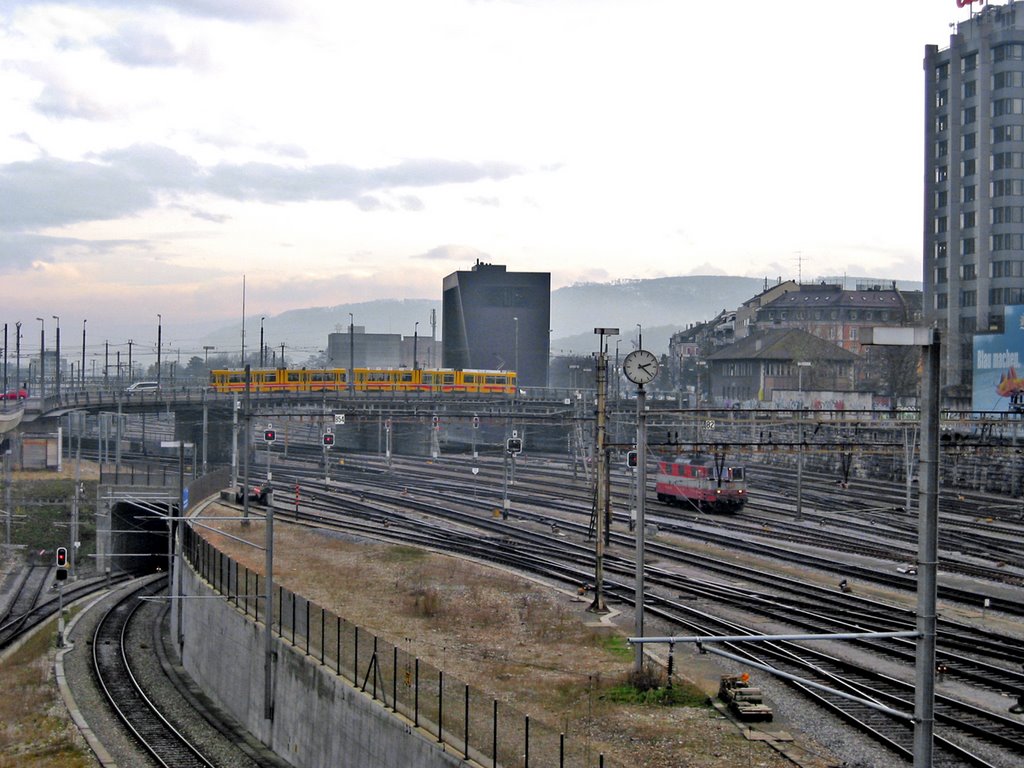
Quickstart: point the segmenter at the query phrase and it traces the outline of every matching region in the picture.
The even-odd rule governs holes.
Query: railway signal
[[[335,437],[332,432],[327,432],[323,434],[322,439],[323,445],[328,448],[332,447],[334,445]]]
[[[516,437],[512,437],[507,440],[506,447],[507,452],[512,455],[519,455],[522,451],[522,438]]]
[[[473,416],[472,421],[472,426],[474,429],[478,429],[480,425],[480,420],[478,416]]]
[[[276,434],[275,429],[269,428],[264,431],[263,439],[267,443],[273,443],[276,439]]]
[[[626,463],[627,467],[632,468],[636,468],[638,464],[638,454],[636,450],[631,450],[627,452],[626,459]]]
[[[68,565],[68,552],[66,547],[57,547],[55,561],[57,567],[56,576],[56,581],[62,581],[67,579],[68,573],[67,567]]]
[[[437,415],[433,415],[432,418],[432,426],[435,430],[438,429],[439,423],[439,418]]]

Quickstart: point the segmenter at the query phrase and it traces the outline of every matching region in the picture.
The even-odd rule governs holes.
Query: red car
[[[18,389],[16,390],[11,390],[5,393],[3,397],[7,400],[23,400],[28,398],[27,390],[23,389]]]

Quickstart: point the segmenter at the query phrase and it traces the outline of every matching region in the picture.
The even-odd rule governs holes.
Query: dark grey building
[[[445,368],[517,370],[519,386],[547,386],[550,338],[550,273],[508,273],[504,265],[485,264],[478,261],[471,270],[454,272],[444,278],[442,318],[443,364]]]
[[[1024,303],[1024,9],[1012,0],[1003,6],[986,5],[958,24],[946,50],[930,44],[925,50],[925,153],[923,281],[925,314],[944,330],[943,349],[944,393],[948,401],[967,401],[971,379],[973,334],[1000,328],[1004,306]]]

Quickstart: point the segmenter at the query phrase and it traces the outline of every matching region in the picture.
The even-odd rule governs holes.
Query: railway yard
[[[773,717],[770,722],[729,722],[723,708],[609,706],[605,687],[627,678],[632,652],[592,638],[630,636],[633,628],[634,535],[630,530],[631,476],[624,465],[612,468],[613,521],[604,562],[604,596],[612,611],[603,617],[587,610],[594,593],[593,483],[565,456],[527,454],[512,462],[493,456],[393,457],[347,454],[324,469],[320,447],[297,440],[272,458],[280,582],[508,703],[520,712],[547,719],[585,744],[585,765],[686,766],[723,765],[887,766],[911,763],[915,641],[906,638],[722,643],[731,660],[691,644],[648,646],[654,661],[712,698],[722,676],[749,672]],[[650,477],[646,513],[646,635],[719,636],[863,633],[914,629],[917,517],[905,483],[821,470],[809,461],[798,488],[793,468],[749,458],[745,462],[748,501],[738,513],[713,514],[657,502]],[[1019,500],[960,486],[941,490],[935,766],[1017,766],[1024,757],[1024,620],[1024,521]],[[115,641],[91,634],[101,622],[89,610],[69,632],[77,647],[64,662],[69,688],[84,712],[105,707],[88,681],[98,676],[76,649],[113,647]],[[3,643],[16,642],[48,588],[49,569],[37,565],[6,581]],[[184,741],[218,742],[209,763],[174,752],[170,765],[272,765],[274,760],[231,728],[198,725],[205,734]],[[263,554],[213,530],[202,533],[217,547],[258,572]],[[906,715],[895,718],[843,696],[771,675],[765,666],[876,702]],[[121,735],[108,743],[119,764],[133,764],[132,738]],[[144,627],[163,626],[160,600],[143,600]],[[135,629],[136,645],[151,651],[165,644],[149,629]],[[173,647],[167,659],[138,662],[174,679]],[[177,680],[186,697],[171,708],[186,711],[199,695],[178,673]],[[233,495],[205,510],[209,516],[237,514]],[[90,731],[116,730],[109,714]],[[242,536],[238,523],[226,522],[215,527]],[[250,511],[258,520],[264,507],[254,502]],[[538,617],[545,631],[525,626]],[[1016,471],[1013,455],[1003,465]]]

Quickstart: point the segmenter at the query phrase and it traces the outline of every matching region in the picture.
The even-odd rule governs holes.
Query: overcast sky
[[[921,280],[923,49],[928,42],[947,47],[951,23],[969,16],[954,0],[792,2],[643,0],[0,0],[0,321],[36,330],[40,316],[115,338],[162,315],[168,340],[191,321],[239,318],[244,274],[249,315],[383,298],[440,298],[442,276],[481,260],[508,265],[511,271],[551,271],[553,288],[577,282],[692,274],[799,277],[842,274]]]

